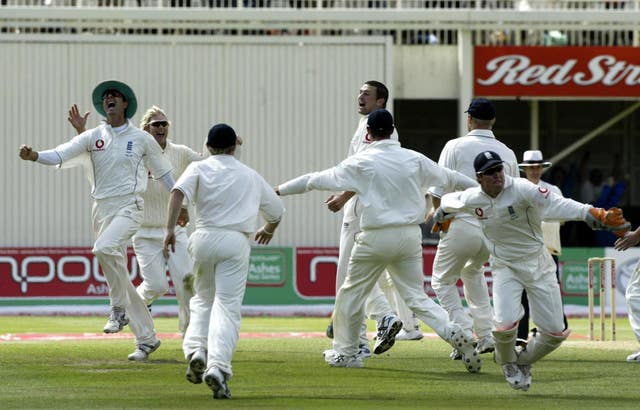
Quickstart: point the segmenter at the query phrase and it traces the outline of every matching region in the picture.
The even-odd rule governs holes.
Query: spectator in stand
[[[598,198],[594,201],[593,205],[597,207],[606,207],[607,209],[612,207],[619,206],[626,189],[626,181],[624,176],[620,167],[621,162],[619,154],[615,154],[613,161],[614,167],[610,176],[603,182]],[[594,231],[594,245],[597,246],[608,247],[613,246],[617,238],[611,232],[602,232]]]

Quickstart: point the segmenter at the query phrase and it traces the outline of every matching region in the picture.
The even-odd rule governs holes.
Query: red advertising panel
[[[296,248],[295,275],[295,290],[298,295],[305,299],[318,299],[333,298],[335,295],[335,288],[338,259],[339,252],[337,247],[319,248],[314,248],[301,247]]]
[[[522,47],[510,46],[500,47],[478,46],[474,48],[474,94],[480,96],[547,97],[576,97],[627,98],[640,96],[640,52],[635,47]]]
[[[65,248],[0,248],[0,297],[108,297],[108,287],[97,260],[89,248],[63,247]],[[137,263],[132,249],[128,249],[128,261],[130,276],[136,285],[140,283]]]

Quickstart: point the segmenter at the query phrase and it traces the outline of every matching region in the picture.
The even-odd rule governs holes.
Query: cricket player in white
[[[412,311],[441,337],[462,351],[465,367],[471,372],[479,372],[481,364],[480,356],[475,352],[472,336],[448,320],[447,313],[426,295],[423,288],[422,233],[419,224],[423,222],[426,214],[425,192],[429,186],[444,186],[451,190],[457,187],[475,186],[474,181],[458,173],[441,167],[420,153],[401,148],[399,142],[389,139],[394,129],[392,116],[388,111],[381,109],[369,114],[368,121],[369,134],[373,141],[369,148],[346,159],[336,166],[321,172],[307,174],[280,185],[277,189],[280,195],[298,194],[313,190],[342,190],[355,192],[362,204],[361,231],[356,236],[345,282],[338,292],[334,312],[334,349],[325,351],[325,360],[329,365],[339,367],[363,367],[362,358],[358,356],[359,335],[366,297],[384,270],[387,269],[400,295]]]
[[[384,352],[393,346],[397,333],[401,330],[405,339],[419,340],[423,337],[419,324],[410,310],[399,296],[386,272],[374,286],[366,301],[365,312],[367,317],[377,322],[378,333],[373,353],[379,354]],[[360,217],[362,210],[362,204],[354,192],[348,192],[332,195],[326,200],[328,208],[333,212],[337,212],[344,208],[340,238],[339,255],[336,277],[336,295],[346,278],[349,259],[354,245],[355,236],[360,232]],[[358,96],[358,111],[362,116],[350,143],[348,153],[349,157],[368,148],[373,141],[369,137],[367,130],[367,120],[369,113],[377,109],[385,108],[389,95],[387,87],[378,81],[367,81],[361,86]],[[360,335],[359,354],[364,358],[370,357],[370,351],[368,343],[366,323],[363,318],[363,323]],[[333,338],[333,324],[330,324],[326,334]],[[397,141],[398,135],[395,129],[390,138]],[[394,304],[393,310],[389,302]]]
[[[156,337],[152,317],[129,278],[126,263],[126,246],[128,241],[139,228],[143,218],[143,200],[141,195],[147,189],[148,171],[163,183],[167,192],[173,185],[174,181],[171,174],[172,167],[162,154],[160,147],[151,135],[135,127],[130,120],[137,107],[135,94],[126,84],[116,81],[107,81],[97,85],[92,94],[93,103],[97,111],[107,118],[106,122],[77,136],[52,150],[36,152],[26,145],[20,146],[21,159],[35,161],[48,165],[71,166],[80,164],[88,165],[89,179],[93,181],[92,195],[94,199],[93,214],[93,223],[96,239],[93,250],[102,268],[109,287],[111,306],[111,316],[104,329],[106,333],[118,332],[128,323],[135,336],[136,350],[128,356],[130,360],[143,361],[160,346],[160,341]]]
[[[625,227],[608,225],[606,211],[559,196],[522,178],[514,178],[504,175],[503,162],[497,153],[485,150],[475,158],[474,166],[480,186],[444,195],[434,217],[435,221],[442,222],[446,214],[464,212],[474,216],[482,223],[482,230],[489,249],[493,283],[495,359],[501,366],[507,382],[515,389],[528,390],[531,383],[531,365],[557,348],[570,334],[569,330],[564,331],[562,304],[559,286],[555,274],[555,264],[544,244],[541,225],[541,220],[584,220],[593,229],[628,229],[628,223]],[[517,326],[522,315],[521,294],[523,289],[527,291],[531,307],[531,315],[539,330],[526,349],[518,354],[515,349]]]
[[[165,252],[173,251],[176,240],[176,224],[184,198],[195,204],[197,214],[195,232],[189,237],[189,250],[194,262],[194,286],[195,294],[191,300],[191,319],[183,341],[183,351],[189,362],[187,378],[190,382],[201,383],[203,379],[212,390],[214,399],[230,398],[231,394],[227,383],[232,375],[231,359],[238,341],[241,318],[241,307],[246,285],[251,247],[250,236],[255,230],[258,214],[262,213],[267,222],[256,234],[255,239],[261,244],[267,244],[271,239],[278,224],[284,213],[284,207],[272,188],[257,172],[243,164],[233,156],[237,142],[235,131],[226,124],[218,124],[211,128],[207,140],[207,145],[212,155],[204,160],[190,164],[175,184],[170,197],[168,217],[166,225]]]
[[[441,232],[433,267],[431,284],[441,305],[448,313],[450,319],[466,330],[475,332],[478,340],[477,349],[479,353],[487,353],[495,350],[491,331],[493,314],[486,280],[484,274],[484,266],[489,258],[489,251],[484,242],[480,224],[472,215],[460,214],[450,224],[447,232]],[[496,116],[495,106],[486,98],[478,98],[471,101],[467,111],[468,115],[467,122],[469,133],[464,136],[448,141],[440,154],[439,165],[459,172],[475,180],[475,173],[473,162],[477,154],[483,151],[490,150],[498,153],[504,161],[505,173],[513,177],[519,177],[517,160],[513,151],[497,139],[492,131]],[[469,314],[463,307],[456,284],[458,279],[462,279],[465,297],[469,308]],[[442,192],[434,187],[430,192],[435,210],[439,207]],[[460,359],[460,354],[454,349],[451,359]]]
[[[166,189],[151,179],[147,189],[143,196],[145,200],[144,217],[142,225],[132,239],[143,282],[136,289],[147,305],[150,305],[157,299],[166,293],[169,287],[166,274],[168,268],[173,284],[178,305],[178,326],[181,333],[185,334],[189,321],[189,302],[193,294],[191,289],[185,289],[185,281],[192,272],[193,264],[187,248],[188,235],[186,225],[189,220],[187,204],[183,204],[175,230],[176,239],[175,250],[166,260],[163,254],[167,208],[169,194]],[[160,145],[164,155],[172,163],[174,179],[179,177],[191,162],[200,161],[206,157],[184,145],[176,144],[167,139],[171,124],[161,108],[154,106],[147,110],[140,124],[141,128],[150,133]]]
[[[171,276],[178,305],[178,328],[183,335],[189,322],[189,302],[193,292],[185,287],[185,281],[190,276],[193,264],[187,250],[187,231],[186,227],[189,217],[186,204],[181,210],[176,231],[176,251],[166,260],[163,252],[164,230],[169,192],[160,182],[149,177],[147,189],[142,195],[144,202],[144,216],[141,226],[133,237],[133,245],[143,281],[137,286],[137,291],[149,308],[154,301],[165,294],[169,289],[166,273],[167,267]],[[152,106],[145,113],[141,121],[140,128],[152,135],[161,147],[163,154],[170,162],[173,168],[172,176],[175,178],[181,175],[190,162],[202,160],[204,156],[183,145],[176,144],[168,139],[171,124],[163,110],[156,106]],[[70,107],[68,120],[80,135],[84,131],[89,111],[84,116],[80,115],[77,105]]]
[[[635,268],[627,287],[625,296],[627,304],[629,321],[632,329],[637,340],[640,341],[640,262]],[[632,232],[627,233],[622,237],[617,239],[614,245],[615,249],[619,251],[623,251],[633,246],[637,245],[640,240],[640,226]],[[632,363],[640,363],[640,350],[627,356],[626,361]]]

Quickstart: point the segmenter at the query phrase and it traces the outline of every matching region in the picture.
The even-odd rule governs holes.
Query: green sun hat
[[[93,105],[97,112],[104,117],[107,117],[106,113],[103,108],[103,96],[106,91],[111,90],[115,90],[122,94],[128,103],[125,113],[125,118],[130,119],[134,115],[137,109],[137,99],[132,89],[124,83],[114,80],[108,80],[97,85],[93,91],[92,96]]]

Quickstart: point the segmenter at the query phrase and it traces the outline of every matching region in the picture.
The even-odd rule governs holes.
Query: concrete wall
[[[173,122],[171,136],[173,140],[201,150],[208,129],[216,122],[228,122],[245,139],[242,160],[260,172],[274,185],[304,173],[331,167],[346,156],[349,142],[358,121],[356,97],[360,84],[369,79],[378,79],[392,86],[390,40],[379,37],[340,39],[284,37],[278,39],[249,37],[194,39],[137,37],[121,38],[90,36],[61,36],[51,40],[10,41],[5,38],[0,43],[0,65],[4,68],[0,80],[0,96],[4,104],[0,114],[3,185],[0,246],[87,246],[93,243],[90,215],[91,200],[89,187],[80,169],[61,170],[19,160],[17,147],[24,142],[38,150],[49,149],[72,138],[74,132],[66,120],[68,107],[77,102],[83,111],[91,110],[88,126],[96,126],[100,119],[91,104],[90,95],[96,84],[107,79],[118,79],[129,84],[137,94],[139,109],[133,119],[137,125],[146,108],[153,104],[163,107]],[[326,210],[323,201],[328,193],[312,193],[301,196],[285,198],[287,213],[273,245],[335,246],[338,242],[341,217]]]
[[[458,65],[457,46],[395,46],[393,50],[394,54],[393,65],[395,84],[393,95],[394,99],[458,99],[459,92],[458,83]]]

